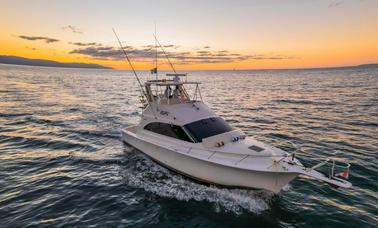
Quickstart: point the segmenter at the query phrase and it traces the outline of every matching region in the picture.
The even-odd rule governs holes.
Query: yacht
[[[277,193],[298,175],[302,175],[325,182],[336,187],[349,188],[353,185],[348,181],[350,164],[336,164],[335,160],[326,159],[311,167],[306,167],[298,160],[295,152],[290,153],[257,140],[253,136],[248,136],[242,131],[231,126],[213,111],[203,102],[199,82],[187,81],[187,74],[178,74],[164,49],[155,36],[155,48],[157,42],[165,55],[174,73],[166,75],[164,79],[157,79],[157,56],[155,68],[150,72],[156,74],[156,79],[146,81],[143,86],[126,52],[113,28],[114,33],[123,52],[138,82],[143,110],[139,124],[121,130],[122,140],[140,151],[162,166],[193,179],[206,183],[224,186],[259,189],[263,189]],[[185,87],[191,86],[194,92],[191,97]],[[328,167],[328,173],[317,171],[321,167]]]
[[[303,175],[323,181],[337,187],[349,188],[353,185],[346,180],[349,175],[349,164],[346,164],[344,171],[336,174],[335,170],[342,165],[338,165],[329,158],[310,168],[304,167],[295,155],[257,140],[230,125],[213,111],[203,102],[198,82],[187,82],[180,79],[187,74],[167,74],[168,79],[156,80],[149,80],[144,83],[143,110],[139,124],[122,130],[122,137],[123,141],[139,150],[159,164],[169,169],[191,178],[207,183],[226,186],[260,189],[268,190],[277,193],[292,180],[299,175]],[[329,173],[325,174],[315,170],[327,164],[331,166]],[[194,95],[190,96],[185,87],[189,85],[195,86]]]

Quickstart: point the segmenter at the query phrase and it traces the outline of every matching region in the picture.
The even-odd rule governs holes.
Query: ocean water
[[[378,69],[345,69],[258,71],[190,71],[188,79],[200,81],[204,101],[234,126],[259,139],[277,146],[284,140],[289,140],[302,147],[297,157],[308,166],[316,164],[318,160],[330,156],[351,163],[350,181],[355,185],[350,189],[335,189],[324,183],[299,176],[278,194],[260,190],[233,189],[202,185],[165,169],[154,163],[138,151],[122,143],[119,129],[138,123],[141,110],[139,106],[137,84],[130,72],[106,70],[72,69],[0,65],[0,227],[83,226],[118,227],[378,227]],[[289,152],[294,148],[287,146]],[[144,72],[142,78],[147,79]]]

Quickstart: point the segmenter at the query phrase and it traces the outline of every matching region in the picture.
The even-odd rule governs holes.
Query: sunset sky
[[[124,42],[137,69],[151,69],[155,50],[153,34],[156,21],[158,38],[169,54],[178,69],[240,69],[321,67],[354,65],[378,62],[378,1],[374,0],[235,0],[231,1],[215,0],[159,0],[118,1],[80,0],[0,0],[0,55],[12,55],[30,58],[36,58],[67,62],[95,63],[120,69],[128,69],[123,59],[111,28],[116,29],[122,41]],[[165,60],[160,53],[159,67],[164,69],[168,68]]]

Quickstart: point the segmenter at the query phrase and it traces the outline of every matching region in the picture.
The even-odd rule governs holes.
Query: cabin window
[[[184,125],[184,127],[197,142],[202,142],[202,139],[205,138],[213,136],[227,132],[232,131],[233,129],[226,121],[219,117],[214,117],[216,118],[210,118],[197,121]]]
[[[146,130],[148,130],[153,132],[159,134],[178,139],[189,142],[193,142],[188,136],[183,129],[179,126],[165,123],[154,122],[148,124],[143,128]]]

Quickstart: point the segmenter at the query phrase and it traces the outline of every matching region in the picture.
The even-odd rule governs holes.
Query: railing
[[[323,166],[327,166],[328,164],[328,178],[331,179],[340,179],[337,177],[343,177],[344,179],[348,179],[349,177],[350,164],[348,163],[340,162],[340,161],[338,162],[343,164],[336,164],[336,161],[337,160],[328,158],[324,161],[317,164],[310,168],[309,168],[305,170],[309,172],[313,170],[314,170]]]

